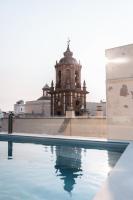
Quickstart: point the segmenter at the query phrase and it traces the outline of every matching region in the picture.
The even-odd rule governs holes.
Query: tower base
[[[71,118],[75,117],[75,112],[73,111],[66,111],[66,117]]]

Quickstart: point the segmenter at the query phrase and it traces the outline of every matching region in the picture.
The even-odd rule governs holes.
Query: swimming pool
[[[64,140],[52,140],[47,139],[41,140],[33,139],[30,141],[24,137],[17,139],[9,137],[6,140],[0,141],[0,200],[20,200],[18,199],[26,200],[92,200],[101,185],[108,175],[111,170],[114,166],[117,161],[120,157],[122,152],[124,151],[125,147],[113,148],[110,145],[105,147],[99,146],[98,145],[94,147],[91,143],[80,142],[79,144],[74,141],[68,142]]]

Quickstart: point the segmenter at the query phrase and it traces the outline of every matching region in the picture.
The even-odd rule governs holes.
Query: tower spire
[[[69,50],[70,40],[68,37],[67,44],[67,50]]]
[[[71,52],[69,47],[70,45],[70,39],[68,37],[67,44],[67,49],[64,53],[64,56],[67,57],[72,57],[73,56],[73,52]]]

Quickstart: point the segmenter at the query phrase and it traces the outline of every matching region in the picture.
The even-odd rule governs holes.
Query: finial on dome
[[[68,37],[67,44],[67,50],[69,50],[70,40]]]
[[[71,52],[69,47],[70,43],[70,39],[68,37],[67,45],[67,49],[64,53],[64,57],[72,57],[73,56],[73,52]]]

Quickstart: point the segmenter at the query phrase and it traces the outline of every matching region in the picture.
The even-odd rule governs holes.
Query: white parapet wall
[[[97,137],[98,138],[107,138],[106,120],[106,118],[102,117],[98,118],[100,117],[95,117],[93,118],[71,118],[67,127],[64,133],[65,135],[78,136]]]
[[[107,130],[109,139],[128,139],[126,140],[132,139],[133,141],[133,44],[128,45],[109,49],[105,51],[107,52],[105,52],[108,62],[106,68],[106,84],[107,104],[107,125],[108,123]]]
[[[107,138],[106,123],[106,118],[86,118],[82,117],[84,118],[14,118],[13,125],[13,132],[20,133],[35,133],[53,135],[60,135],[73,136],[77,136],[96,137]],[[2,123],[2,127],[1,131],[6,132],[7,132],[8,128],[8,119],[3,119]]]

